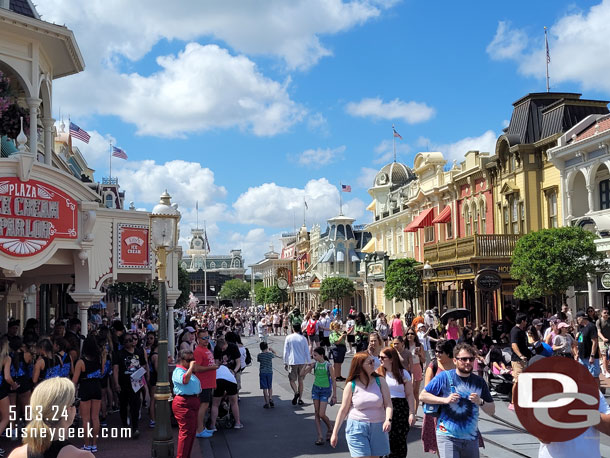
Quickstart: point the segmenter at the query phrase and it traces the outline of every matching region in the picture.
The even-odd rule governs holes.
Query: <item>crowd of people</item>
[[[547,356],[569,357],[582,363],[598,382],[600,373],[608,374],[608,349],[610,345],[610,317],[607,309],[579,311],[573,319],[566,307],[554,315],[535,312],[517,313],[506,309],[502,325],[491,332],[485,324],[475,329],[466,319],[451,317],[442,321],[436,308],[419,314],[369,316],[351,309],[343,318],[339,307],[303,313],[298,309],[253,307],[247,308],[199,307],[181,312],[176,320],[176,347],[167,351],[172,370],[172,411],[180,429],[176,456],[189,458],[195,438],[212,437],[221,419],[231,418],[228,427],[243,429],[239,405],[242,373],[254,360],[241,339],[246,336],[257,337],[259,348],[256,357],[264,409],[275,409],[273,386],[273,360],[282,358],[293,393],[292,406],[302,405],[311,399],[314,412],[316,445],[337,445],[342,424],[346,421],[345,436],[352,457],[387,456],[392,458],[407,457],[407,433],[415,423],[419,406],[423,408],[421,439],[424,451],[436,453],[441,457],[477,457],[485,441],[478,428],[479,409],[493,415],[495,406],[489,381],[496,377],[512,385],[527,365]],[[51,331],[41,336],[37,320],[29,319],[20,335],[20,322],[10,320],[7,334],[0,339],[0,357],[3,369],[0,390],[0,432],[15,439],[27,422],[26,407],[37,393],[52,380],[67,380],[74,391],[58,385],[65,397],[78,399],[72,420],[92,429],[81,450],[89,456],[97,451],[97,434],[110,415],[118,411],[121,422],[137,440],[143,411],[148,413],[148,427],[155,427],[154,397],[158,368],[157,318],[142,311],[132,316],[127,327],[116,317],[108,318],[94,311],[89,319],[86,339],[81,334],[81,322],[75,317],[53,320]],[[541,456],[560,457],[565,449],[542,443]],[[334,423],[327,414],[327,407],[337,403],[339,387],[343,390],[341,405]],[[285,336],[282,355],[271,347],[269,336]],[[23,440],[30,447],[64,447],[50,442],[38,444]],[[351,356],[350,368],[344,372],[345,356]],[[590,445],[580,443],[575,444],[590,452]],[[311,372],[313,380],[306,388],[306,378]]]

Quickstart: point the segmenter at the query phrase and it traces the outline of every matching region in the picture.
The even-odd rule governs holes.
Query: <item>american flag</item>
[[[126,160],[128,159],[128,157],[126,153],[121,149],[113,146],[112,149],[112,156]]]
[[[343,185],[342,183],[341,187],[343,192],[351,192],[352,188],[351,190],[351,185]]]
[[[546,55],[547,63],[549,63],[551,62],[550,53],[548,42],[548,40],[545,32],[545,41]]]
[[[205,231],[204,234],[204,250],[207,250],[207,252],[211,252],[210,247],[207,235],[207,231]]]
[[[393,137],[394,137],[398,138],[402,140],[403,139],[401,135],[396,131],[394,127],[393,128]]]
[[[90,139],[90,135],[85,131],[75,124],[71,122],[70,123],[69,130],[69,134],[73,137],[78,139],[88,144]]]
[[[308,209],[308,205],[306,201],[304,199],[304,203],[305,209]]]

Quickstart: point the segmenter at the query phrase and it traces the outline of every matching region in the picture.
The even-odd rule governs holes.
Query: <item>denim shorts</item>
[[[364,422],[348,419],[346,426],[346,440],[352,457],[375,456],[382,456],[390,453],[389,438],[389,434],[383,431],[383,423],[372,423]]]
[[[328,403],[332,395],[332,387],[321,387],[314,385],[313,384],[312,391],[312,400],[319,400],[319,401]]]
[[[273,373],[259,373],[260,389],[271,389],[272,387],[272,381]]]
[[[587,368],[587,369],[594,378],[598,378],[601,372],[600,367],[599,359],[595,358],[593,363],[592,364],[589,362],[589,358],[579,358],[579,362]]]

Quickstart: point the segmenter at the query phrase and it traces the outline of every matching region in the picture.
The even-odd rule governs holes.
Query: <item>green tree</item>
[[[567,289],[572,286],[586,282],[588,276],[605,267],[605,257],[603,253],[597,251],[594,241],[596,236],[592,233],[577,227],[563,227],[561,228],[545,229],[525,235],[518,240],[512,258],[511,277],[520,281],[520,285],[515,288],[515,297],[522,299],[531,299],[551,295],[555,297],[557,303],[561,303]]]
[[[262,281],[256,281],[255,284],[254,288],[255,298],[256,304],[265,304],[266,302],[266,295],[267,289],[264,285]]]
[[[414,259],[408,258],[394,260],[388,267],[386,271],[385,296],[388,299],[394,299],[402,301],[408,301],[412,307],[413,300],[421,296],[422,283],[421,278],[421,273],[415,268],[419,263]]]
[[[265,303],[270,304],[281,304],[285,303],[288,299],[288,294],[286,290],[281,290],[276,284],[266,288],[265,297]]]
[[[188,303],[191,290],[191,285],[188,271],[185,269],[179,266],[178,271],[178,288],[181,292],[181,294],[177,300],[175,306],[177,308],[183,307]]]
[[[250,287],[248,283],[242,280],[238,279],[232,279],[227,281],[223,284],[219,293],[219,298],[226,300],[236,301],[238,302],[248,298],[250,294]]]
[[[320,298],[322,302],[326,302],[328,300],[332,300],[339,301],[345,297],[354,294],[354,288],[353,281],[347,278],[341,277],[329,277],[322,280],[320,287]]]

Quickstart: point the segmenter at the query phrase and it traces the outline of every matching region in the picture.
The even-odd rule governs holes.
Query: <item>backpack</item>
[[[309,320],[306,328],[307,335],[311,336],[315,334],[316,327],[317,321],[313,320]]]
[[[247,366],[250,366],[252,362],[252,358],[250,352],[248,348],[246,348],[246,353],[245,362]]]

